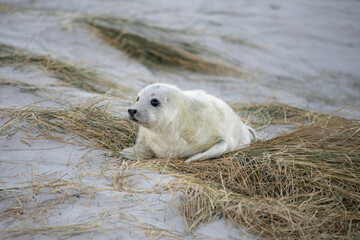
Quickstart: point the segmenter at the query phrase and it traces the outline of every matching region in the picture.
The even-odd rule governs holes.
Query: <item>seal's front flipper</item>
[[[220,156],[225,153],[227,149],[227,145],[225,141],[223,140],[218,141],[213,147],[206,151],[202,153],[197,154],[189,158],[184,162],[187,163],[188,163],[196,161],[200,161],[209,159],[216,158]]]
[[[120,154],[122,157],[132,160],[136,160],[138,159],[137,156],[134,151],[132,147],[128,148],[126,148],[121,151]]]
[[[148,159],[152,157],[153,156],[147,155],[149,154],[144,154],[139,151],[135,151],[137,150],[133,148],[135,147],[128,147],[130,148],[126,148],[121,151],[120,154],[123,157],[132,160],[144,159]]]

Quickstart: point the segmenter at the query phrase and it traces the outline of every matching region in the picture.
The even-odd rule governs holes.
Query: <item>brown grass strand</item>
[[[272,124],[288,124],[305,125],[319,120],[330,116],[327,114],[322,114],[301,109],[276,102],[271,103],[259,104],[231,104],[232,108],[253,126],[257,128],[262,128]]]
[[[18,113],[14,111],[11,112],[16,115],[20,121],[26,121],[32,128],[35,127],[41,131],[44,136],[58,140],[64,139],[53,133],[72,133],[85,139],[87,146],[97,146],[113,153],[116,155],[124,148],[134,144],[137,130],[135,126],[129,122],[121,118],[115,117],[110,114],[106,113],[106,105],[100,105],[101,101],[96,101],[89,104],[76,106],[72,105],[68,108],[64,109],[42,109],[34,106]],[[12,127],[8,121],[9,127]]]
[[[193,218],[192,223],[203,221],[215,214],[207,209],[216,209],[216,214],[220,214],[234,222],[243,225],[256,234],[273,238],[290,239],[304,238],[319,239],[355,239],[360,229],[360,144],[359,121],[336,118],[330,118],[299,129],[267,141],[256,143],[248,148],[224,156],[219,159],[186,165],[178,160],[171,160],[168,164],[168,171],[180,177],[186,175],[187,182],[179,184],[179,189],[184,189],[185,199],[204,198],[208,196],[213,200],[211,204],[202,200],[200,206],[194,205],[193,201],[183,202],[183,209],[195,208],[192,212],[182,211],[187,222]],[[161,167],[162,160],[152,160],[148,163],[148,167]]]
[[[119,90],[125,88],[116,83],[99,76],[95,71],[69,64],[61,60],[55,59],[46,55],[39,55],[28,53],[23,50],[6,45],[0,45],[0,66],[7,66],[22,67],[25,65],[32,65],[43,68],[46,72],[55,76],[55,77],[76,87],[90,92],[94,92],[104,94],[109,92],[113,95],[118,96],[122,96]]]
[[[191,47],[191,44],[187,43],[179,42],[171,37],[170,31],[150,26],[138,21],[134,22],[126,19],[114,18],[97,16],[93,16],[79,21],[85,23],[101,37],[108,44],[122,51],[132,58],[150,67],[156,67],[163,70],[170,70],[177,69],[209,74],[237,76],[249,76],[245,72],[235,67],[206,60],[198,55],[199,50],[195,46]]]
[[[194,230],[199,223],[208,221],[221,216],[245,227],[254,234],[277,239],[356,239],[360,234],[360,122],[356,120],[333,117],[329,115],[322,115],[313,120],[312,124],[300,127],[293,131],[266,141],[257,142],[249,147],[224,155],[217,159],[189,164],[185,164],[182,159],[152,159],[135,162],[138,167],[154,169],[178,177],[169,187],[179,191],[179,210],[183,214],[188,233]],[[115,154],[125,147],[133,145],[136,137],[136,129],[125,120],[111,116],[98,104],[75,106],[61,110],[46,110],[33,108],[21,113],[17,118],[25,120],[45,132],[71,132],[83,137],[94,147],[106,150]],[[291,117],[286,118],[303,125],[303,117]]]

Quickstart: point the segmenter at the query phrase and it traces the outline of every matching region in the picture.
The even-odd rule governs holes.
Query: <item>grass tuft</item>
[[[125,54],[149,67],[151,67],[169,71],[177,69],[208,74],[245,77],[249,75],[243,71],[233,66],[223,64],[209,61],[199,56],[200,49],[196,46],[185,42],[180,41],[174,37],[171,31],[155,27],[136,21],[135,22],[127,19],[113,18],[107,17],[93,16],[86,19],[82,19],[78,21],[85,23],[103,39],[108,44],[124,52]]]
[[[254,127],[258,128],[262,128],[272,124],[276,124],[280,125],[287,124],[294,124],[298,126],[303,126],[310,123],[313,123],[329,116],[330,115],[312,112],[301,109],[283,104],[275,102],[271,103],[259,104],[252,104],[248,105],[242,104],[231,104],[233,110],[243,117],[247,122]]]
[[[360,122],[356,120],[349,120],[337,118],[329,118],[301,128],[291,133],[286,134],[267,141],[256,143],[248,148],[225,155],[218,159],[190,164],[188,165],[178,161],[168,161],[167,170],[171,173],[186,179],[191,184],[182,182],[178,187],[184,189],[185,199],[193,199],[195,195],[199,200],[195,201],[183,201],[181,208],[192,210],[183,213],[186,221],[190,220],[194,224],[220,214],[236,224],[241,224],[254,233],[263,236],[278,239],[356,239],[360,230]],[[150,167],[162,167],[162,160],[152,160],[147,163]]]
[[[136,162],[136,166],[158,170],[178,178],[169,187],[179,191],[179,209],[182,214],[189,233],[195,229],[199,223],[210,221],[216,217],[223,217],[243,226],[256,235],[277,239],[355,239],[359,237],[360,227],[360,121],[335,117],[329,115],[312,113],[282,105],[269,104],[267,109],[265,105],[258,105],[259,109],[248,105],[249,117],[257,119],[260,115],[269,118],[258,122],[259,126],[271,119],[271,124],[284,121],[284,111],[286,111],[287,121],[301,125],[305,121],[311,120],[312,124],[300,127],[293,131],[266,141],[257,142],[249,147],[224,155],[217,159],[187,164],[181,159],[153,159]],[[54,136],[56,132],[65,133],[72,132],[86,139],[89,145],[112,152],[114,155],[123,148],[133,145],[136,137],[136,129],[125,120],[113,116],[106,111],[106,106],[101,106],[98,103],[80,106],[72,106],[60,111],[31,108],[17,114],[11,120],[25,120],[42,131],[45,136]],[[11,125],[11,121],[7,121],[3,126]]]
[[[73,105],[63,109],[44,109],[33,106],[23,110],[2,110],[10,113],[10,120],[5,123],[0,129],[0,133],[5,132],[14,125],[19,125],[19,122],[25,121],[30,124],[30,128],[36,128],[46,137],[60,141],[67,141],[54,133],[60,133],[64,134],[71,133],[81,137],[87,141],[79,143],[91,147],[95,147],[109,151],[117,156],[121,150],[134,144],[137,131],[136,126],[124,119],[106,113],[107,105],[101,105],[101,101],[97,100],[88,104],[75,106]],[[80,141],[74,138],[73,141]]]
[[[5,66],[22,67],[25,65],[34,65],[42,68],[46,72],[54,76],[60,80],[64,81],[80,89],[92,92],[103,94],[110,93],[115,96],[123,96],[119,89],[126,90],[126,89],[118,84],[109,80],[107,80],[99,76],[95,71],[84,68],[74,66],[63,61],[51,58],[50,56],[44,55],[37,55],[25,52],[24,50],[15,48],[8,45],[0,44],[0,67]]]

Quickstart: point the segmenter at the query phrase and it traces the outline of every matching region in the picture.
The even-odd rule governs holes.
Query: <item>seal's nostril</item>
[[[135,109],[128,109],[128,113],[131,114],[129,115],[133,117],[137,112],[137,110]]]

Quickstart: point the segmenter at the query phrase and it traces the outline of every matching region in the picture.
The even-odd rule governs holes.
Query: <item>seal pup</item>
[[[139,124],[139,131],[135,146],[128,148],[122,150],[121,154],[128,159],[147,158],[151,158],[155,157],[162,158],[186,158],[186,163],[209,159],[216,158],[227,152],[248,146],[252,142],[258,139],[254,129],[244,124],[240,118],[224,101],[201,90],[197,90],[183,91],[176,86],[160,83],[155,83],[146,87],[139,92],[136,103],[132,107],[128,109],[128,118],[133,121]]]

